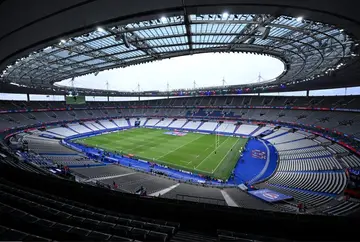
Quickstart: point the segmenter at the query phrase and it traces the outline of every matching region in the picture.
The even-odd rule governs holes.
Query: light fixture
[[[105,30],[103,28],[99,27],[97,29],[98,32],[105,32]]]
[[[160,22],[166,22],[167,20],[168,19],[164,16],[163,17],[162,16],[160,20],[162,21]]]
[[[229,16],[230,15],[226,12],[225,11],[222,15],[222,18],[227,19]]]
[[[300,16],[295,19],[299,22],[303,21],[303,17],[301,16]]]
[[[63,43],[66,43],[66,40],[63,39],[59,42]]]

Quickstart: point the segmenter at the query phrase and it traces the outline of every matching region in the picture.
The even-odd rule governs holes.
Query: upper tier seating
[[[197,129],[200,131],[214,131],[215,129],[218,125],[218,123],[216,122],[205,122]]]
[[[249,135],[259,127],[255,125],[251,125],[243,124],[234,132],[237,134]]]
[[[221,124],[220,125],[215,131],[217,132],[232,133],[234,132],[236,127],[235,124],[236,123],[229,122],[225,122]]]
[[[155,119],[157,118],[153,119],[149,119],[145,124],[145,126],[151,127],[156,125],[160,120],[161,119]]]
[[[77,124],[79,123],[76,123],[72,124],[68,124],[69,128],[70,128],[76,132],[79,133],[85,133],[92,132],[92,130],[91,130],[85,126],[83,125]]]
[[[256,136],[257,136],[263,133],[264,132],[272,129],[272,127],[264,126],[266,127],[262,127],[256,131],[256,132],[251,135]]]
[[[278,151],[284,151],[296,149],[300,149],[309,147],[318,145],[318,143],[317,143],[312,140],[307,139],[304,139],[300,140],[288,143],[278,144],[274,144],[274,145]]]
[[[166,119],[160,121],[160,122],[155,125],[155,127],[166,127],[170,125],[173,121],[173,119],[168,118],[164,118]]]
[[[319,144],[325,144],[323,145],[327,144],[331,144],[331,141],[323,137],[319,136],[315,138],[314,141],[321,143]]]
[[[191,121],[187,122],[182,128],[185,129],[196,130],[201,124],[201,122],[197,121]]]
[[[290,142],[301,139],[302,139],[306,138],[301,134],[297,133],[284,133],[286,134],[276,137],[275,137],[269,140],[272,144],[276,144]]]
[[[167,127],[171,128],[177,128],[179,129],[183,127],[187,121],[186,119],[179,119],[175,121]]]
[[[286,151],[279,153],[280,155],[280,159],[283,160],[301,159],[310,158],[330,156],[332,156],[332,153],[324,149],[316,150],[312,151],[307,149],[300,149],[298,150],[294,150],[297,152]],[[313,148],[308,148],[311,149]]]
[[[128,120],[122,119],[114,119],[113,122],[119,127],[128,127],[129,125],[127,121]]]
[[[326,151],[326,149],[324,147],[320,146],[315,146],[313,147],[308,148],[304,148],[289,150],[283,150],[285,151],[278,150],[278,152],[279,154],[284,156],[289,155],[304,154],[316,152],[316,153],[322,151]]]
[[[349,155],[351,156],[346,156],[341,159],[349,166],[347,167],[355,168],[359,168],[360,166],[360,158],[354,155]]]
[[[289,129],[285,128],[281,128],[268,135],[263,138],[266,139],[270,141],[273,138],[280,135],[287,133]]]
[[[78,134],[77,133],[67,128],[61,127],[57,127],[59,128],[54,128],[48,129],[49,132],[66,137],[74,135]]]
[[[117,128],[117,127],[114,123],[107,120],[99,120],[99,123],[107,129]]]
[[[84,125],[93,131],[97,131],[100,130],[98,126],[94,124],[96,123],[94,122],[85,122]]]
[[[334,145],[330,145],[328,148],[330,151],[336,154],[337,153],[348,153],[348,151],[346,150],[347,149],[337,144],[332,144]]]

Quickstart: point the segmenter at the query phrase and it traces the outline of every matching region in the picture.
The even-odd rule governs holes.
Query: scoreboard
[[[84,104],[86,103],[85,98],[85,96],[66,96],[66,104],[70,104],[75,105],[73,104],[77,105],[75,104],[81,105],[79,104]]]

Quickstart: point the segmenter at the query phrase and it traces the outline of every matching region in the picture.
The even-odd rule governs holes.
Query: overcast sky
[[[124,68],[101,72],[96,76],[93,74],[81,77],[75,78],[74,85],[80,87],[106,89],[106,82],[109,81],[109,89],[123,91],[130,91],[137,90],[138,82],[140,85],[140,90],[145,91],[154,90],[165,91],[169,82],[169,89],[193,88],[195,80],[197,87],[203,87],[218,86],[222,85],[222,80],[225,79],[226,85],[243,84],[257,82],[259,72],[264,80],[269,80],[278,77],[284,69],[283,62],[271,57],[258,55],[238,53],[209,53],[207,54],[198,54],[190,56],[183,56]],[[66,80],[59,83],[61,85],[71,85],[70,80]]]
[[[159,90],[162,91],[166,90],[168,82],[171,89],[193,88],[195,80],[197,87],[206,87],[222,85],[223,77],[228,85],[252,83],[257,82],[260,72],[263,80],[268,80],[278,77],[283,70],[283,63],[280,61],[271,57],[250,54],[234,53],[210,53],[179,57],[124,68],[100,72],[95,78],[94,74],[76,78],[74,82],[74,86],[98,89],[106,89],[106,82],[109,81],[109,89],[129,91],[136,90],[139,82],[141,91]],[[310,96],[349,95],[353,95],[360,94],[360,87],[311,91]],[[26,94],[8,94],[0,92],[0,100],[26,100]],[[46,100],[51,101],[60,100],[64,100],[64,96],[30,95],[30,100]],[[302,96],[306,95],[306,91],[295,92],[271,93],[264,95],[273,95]],[[109,101],[114,101],[137,100],[137,97],[111,97]],[[107,97],[86,97],[88,101],[106,101]],[[71,86],[70,80],[64,80],[58,84]],[[144,99],[157,99],[157,97],[145,97]]]

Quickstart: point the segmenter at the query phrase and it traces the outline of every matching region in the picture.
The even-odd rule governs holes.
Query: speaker
[[[125,34],[122,34],[122,39],[124,43],[127,48],[130,48],[130,45]]]

